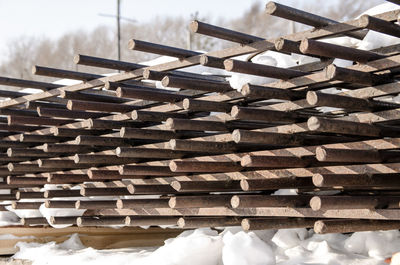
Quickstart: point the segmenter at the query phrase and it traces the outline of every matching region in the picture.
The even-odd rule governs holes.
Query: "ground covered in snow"
[[[18,242],[19,252],[14,255],[14,259],[27,259],[33,261],[32,265],[43,265],[47,264],[68,265],[74,264],[85,265],[127,264],[148,265],[253,265],[318,265],[322,264],[341,265],[381,265],[386,264],[383,260],[400,250],[400,232],[396,230],[392,231],[360,232],[348,235],[336,234],[318,235],[311,230],[303,229],[296,229],[268,230],[249,232],[245,232],[238,228],[226,228],[221,234],[208,228],[186,231],[175,238],[166,240],[164,246],[157,248],[137,249],[99,250],[84,247],[76,234],[62,244],[51,242],[46,244]]]

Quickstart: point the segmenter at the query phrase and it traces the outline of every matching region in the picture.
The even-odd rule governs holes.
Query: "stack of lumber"
[[[0,85],[35,88],[44,92],[30,94],[0,89],[0,96],[11,98],[0,102],[0,177],[0,189],[10,190],[0,197],[6,209],[36,210],[41,207],[70,210],[85,209],[82,216],[71,215],[22,218],[21,223],[28,227],[40,225],[119,226],[178,226],[182,228],[241,226],[245,229],[313,228],[319,233],[396,229],[400,228],[400,131],[399,122],[400,104],[393,99],[399,92],[400,44],[367,51],[325,42],[319,39],[344,36],[357,39],[363,39],[369,30],[400,37],[400,26],[396,24],[400,9],[373,16],[366,15],[343,23],[271,2],[266,5],[268,14],[310,25],[313,29],[271,39],[266,39],[195,21],[189,25],[193,32],[233,42],[231,48],[202,54],[194,51],[133,39],[128,44],[130,50],[174,57],[174,61],[151,66],[78,54],[73,61],[78,64],[117,70],[121,73],[107,77],[99,75],[38,66],[33,67],[33,74],[83,81],[77,85],[64,86],[34,81],[0,77]],[[285,68],[234,59],[241,54],[252,56],[270,50],[285,54],[299,54],[317,58],[316,62]],[[229,75],[245,74],[250,76],[274,78],[278,80],[263,84],[245,84],[239,92],[231,87],[225,76],[201,74],[184,70],[197,64],[209,69],[226,70]],[[350,67],[339,67],[332,63],[336,58],[354,61]],[[337,94],[328,93],[328,88],[336,88]],[[158,88],[155,81],[161,81],[164,88]],[[48,184],[55,184],[59,189],[50,189]]]

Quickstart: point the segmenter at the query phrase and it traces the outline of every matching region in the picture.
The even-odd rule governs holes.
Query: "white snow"
[[[367,10],[360,14],[357,18],[361,17],[361,16],[366,14],[367,15],[373,16],[376,15],[386,12],[398,9],[400,9],[400,6],[396,4],[386,2],[386,3],[378,5]]]
[[[234,234],[229,231],[223,236],[223,241],[222,256],[223,264],[238,265],[252,265],[275,264],[276,262],[274,253],[272,247],[268,244],[260,239],[254,232],[247,233],[243,231]]]
[[[280,189],[276,191],[272,194],[275,195],[297,195],[297,193],[296,189]]]
[[[29,88],[25,88],[21,90],[20,91],[20,92],[25,93],[34,94],[39,93],[44,91],[40,89]]]
[[[20,218],[14,213],[10,211],[0,211],[0,227],[2,226],[19,225],[20,225]]]
[[[297,65],[297,61],[289,55],[284,54],[272,51],[267,51],[254,57],[251,61],[254,63],[284,68],[292,67]],[[239,73],[232,73],[231,77],[227,78],[232,88],[240,92],[243,86],[248,83],[255,85],[261,85],[276,81],[277,79],[265,77],[251,75]],[[247,56],[239,56],[232,59],[243,61],[246,60]]]
[[[64,208],[46,208],[44,204],[42,204],[39,209],[41,216],[45,217],[47,221],[52,227],[57,228],[64,228],[72,225],[73,224],[59,225],[54,225],[50,223],[50,217],[53,216],[57,217],[68,216],[82,216],[85,211],[86,210],[80,210],[69,208],[68,209]]]
[[[177,237],[166,240],[164,246],[157,248],[134,248],[110,250],[96,250],[92,248],[86,248],[81,242],[76,234],[72,235],[70,239],[61,244],[53,242],[42,244],[21,242],[16,245],[20,249],[13,258],[33,260],[33,265],[55,264],[62,265],[79,264],[86,265],[121,264],[150,265],[154,264],[163,265],[302,265],[314,265],[328,264],[335,265],[381,265],[385,264],[384,259],[390,257],[400,249],[400,234],[399,230],[370,232],[360,232],[349,235],[337,234],[320,235],[306,229],[283,229],[278,231],[270,230],[244,232],[239,227],[229,228],[219,234],[214,230],[207,228],[186,231]]]
[[[17,215],[20,218],[27,218],[42,217],[42,215],[38,209],[13,209],[11,205],[7,206],[4,207],[8,210],[8,211],[13,213]]]
[[[369,50],[400,43],[400,39],[389,35],[370,30],[364,38],[357,48],[364,50]],[[376,15],[381,13],[390,11],[395,10],[400,8],[400,6],[392,3],[385,3],[374,7],[362,13],[360,16],[365,14],[370,15]]]

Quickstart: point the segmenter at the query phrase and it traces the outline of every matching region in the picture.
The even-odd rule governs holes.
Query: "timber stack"
[[[33,67],[33,74],[83,81],[70,86],[4,77],[0,77],[0,85],[41,89],[40,93],[30,94],[0,89],[0,97],[8,98],[0,103],[0,167],[1,211],[47,209],[55,215],[20,218],[24,226],[50,225],[101,226],[115,225],[128,226],[176,226],[183,228],[241,226],[247,230],[291,228],[314,228],[317,233],[346,232],[393,229],[400,229],[400,104],[393,99],[399,92],[400,44],[367,51],[325,42],[321,39],[344,36],[361,40],[370,30],[400,38],[400,26],[396,24],[400,9],[373,16],[366,15],[343,23],[271,2],[266,7],[268,14],[310,25],[313,29],[272,39],[265,39],[197,21],[190,23],[192,32],[232,42],[232,48],[204,53],[133,39],[129,41],[128,49],[177,58],[169,62],[151,66],[78,54],[73,61],[78,64],[121,71],[114,75],[108,76],[37,66]],[[297,54],[317,58],[315,62],[284,68],[235,59],[242,54],[250,57],[269,50],[285,54]],[[245,84],[240,91],[234,90],[222,75],[203,75],[185,68],[197,65],[226,71],[230,74],[243,74],[277,79],[265,84]],[[336,59],[350,60],[354,63],[346,68],[332,63]],[[160,81],[164,89],[153,84]],[[337,93],[327,93],[334,87]]]

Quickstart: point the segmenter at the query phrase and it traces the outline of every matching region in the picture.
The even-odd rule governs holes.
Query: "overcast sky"
[[[0,0],[0,63],[7,53],[7,44],[13,39],[19,38],[22,36],[43,36],[55,39],[67,32],[73,31],[77,29],[83,29],[90,30],[99,25],[107,25],[115,27],[116,23],[115,19],[108,17],[101,16],[98,14],[105,14],[116,15],[116,4],[117,0]],[[224,17],[228,19],[238,17],[246,10],[257,0],[200,0],[196,1],[192,0],[121,0],[121,16],[137,20],[139,22],[147,22],[157,16],[182,16],[190,21],[190,15],[198,11],[201,16],[210,15],[213,17]],[[312,1],[310,0],[276,0],[278,2],[296,7],[302,1]],[[312,0],[317,4],[324,0]],[[328,0],[328,3],[333,4],[334,0]],[[258,1],[262,3],[267,3],[267,1]]]

